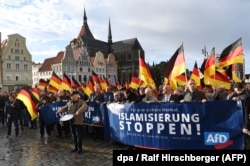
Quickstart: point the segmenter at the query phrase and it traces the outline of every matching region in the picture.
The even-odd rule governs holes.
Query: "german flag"
[[[73,77],[72,76],[71,87],[73,87],[77,88],[81,87],[80,83]]]
[[[84,91],[86,87],[86,84],[85,83],[81,83],[81,87]]]
[[[98,75],[92,70],[92,79],[94,83],[95,84],[100,83],[100,79]]]
[[[89,97],[90,95],[90,94],[94,92],[94,84],[92,79],[90,76],[90,78],[85,88],[84,87],[84,91]]]
[[[208,58],[206,59],[204,69],[204,84],[207,85],[212,85],[213,83],[214,78],[209,77],[215,75],[215,49],[214,47],[211,51],[211,52]]]
[[[228,66],[226,70],[227,75],[231,78],[230,79],[234,81],[235,82],[242,82],[241,78],[239,77],[238,76],[235,70],[235,64],[231,64],[233,65]]]
[[[210,77],[214,79],[212,86],[219,87],[220,85],[224,85],[226,87],[224,88],[229,90],[231,87],[230,79],[229,78],[225,70],[221,69],[218,69],[215,71],[215,75],[213,75]]]
[[[71,81],[69,77],[68,77],[66,73],[65,74],[64,72],[63,77],[61,84],[61,89],[63,90],[67,90],[71,92]]]
[[[143,80],[141,80],[134,76],[132,76],[131,81],[129,87],[130,87],[136,90],[144,83]]]
[[[145,82],[143,84],[142,86],[145,87],[149,85],[150,86],[154,89],[156,89],[156,86],[151,74],[149,69],[144,60],[141,56],[139,52],[139,79]]]
[[[239,39],[225,48],[222,52],[219,58],[217,65],[217,67],[223,67],[228,66],[232,64],[236,64],[238,63],[243,64],[244,62],[244,57],[242,44],[242,40],[240,37]]]
[[[170,59],[166,64],[165,71],[164,70],[165,76],[166,78],[164,79],[168,81],[167,84],[169,84],[173,90],[176,90],[178,88],[178,84],[177,77],[181,75],[183,75],[183,73],[186,73],[186,68],[185,61],[184,52],[183,43],[176,51],[172,56]]]
[[[30,90],[37,100],[40,100],[40,94],[39,89],[34,87],[35,88],[31,88]]]
[[[102,79],[100,77],[100,85],[102,89],[102,90],[107,91],[107,90],[110,86],[106,78]]]
[[[46,81],[43,79],[39,79],[38,86],[37,85],[38,89],[43,90],[48,86],[48,81]]]
[[[196,60],[192,71],[192,72],[190,76],[190,79],[196,80],[195,81],[198,89],[201,89],[200,72],[198,66]]]
[[[185,86],[187,82],[187,78],[186,73],[182,73],[181,75],[176,76],[177,85],[180,86]]]
[[[16,98],[22,101],[26,107],[30,115],[32,120],[33,120],[38,117],[38,112],[36,110],[36,106],[38,102],[38,101],[31,92],[27,89],[21,89],[18,93]]]
[[[60,88],[62,80],[61,79],[55,72],[53,72],[49,82],[49,85],[48,90],[50,90],[54,92],[57,92]]]

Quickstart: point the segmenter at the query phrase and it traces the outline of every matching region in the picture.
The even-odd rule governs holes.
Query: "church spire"
[[[109,20],[109,24],[108,37],[108,42],[109,48],[108,52],[111,53],[112,51],[111,46],[112,48],[112,34],[111,29],[110,18]]]
[[[84,6],[84,12],[83,21],[83,25],[87,25],[87,18],[85,8]]]

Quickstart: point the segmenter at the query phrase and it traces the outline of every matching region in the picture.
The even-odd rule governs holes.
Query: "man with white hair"
[[[174,94],[170,86],[171,85],[167,85],[167,84],[163,86],[163,95],[161,99],[159,100],[162,102],[169,102],[173,103],[175,102],[179,102],[179,96],[176,94]]]
[[[146,96],[142,99],[142,103],[143,102],[147,103],[158,102],[158,100],[154,93],[153,89],[151,87],[147,87],[145,90],[145,94]]]
[[[71,99],[65,106],[60,109],[59,109],[57,113],[61,113],[64,112],[69,111],[69,114],[73,114],[74,115],[73,119],[70,124],[72,134],[75,146],[73,150],[70,151],[73,152],[77,152],[78,154],[82,153],[82,149],[83,131],[83,113],[87,111],[88,107],[87,103],[84,100],[80,99],[80,97],[79,92],[75,91],[73,91],[71,95]]]

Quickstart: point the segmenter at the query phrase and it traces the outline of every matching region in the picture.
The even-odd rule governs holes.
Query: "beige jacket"
[[[79,98],[77,102],[74,102],[70,101],[63,107],[62,108],[60,112],[64,112],[69,111],[69,114],[74,114],[73,125],[82,125],[83,123],[83,113],[88,110],[88,106],[86,102],[84,100],[80,99]],[[78,115],[75,115],[77,111]]]

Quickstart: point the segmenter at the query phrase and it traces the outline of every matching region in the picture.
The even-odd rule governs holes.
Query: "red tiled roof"
[[[61,63],[62,60],[64,56],[64,52],[62,51],[60,51],[57,55],[56,57],[49,58],[45,59],[42,66],[40,67],[39,72],[47,71],[51,71],[52,70],[51,66],[54,64]]]

